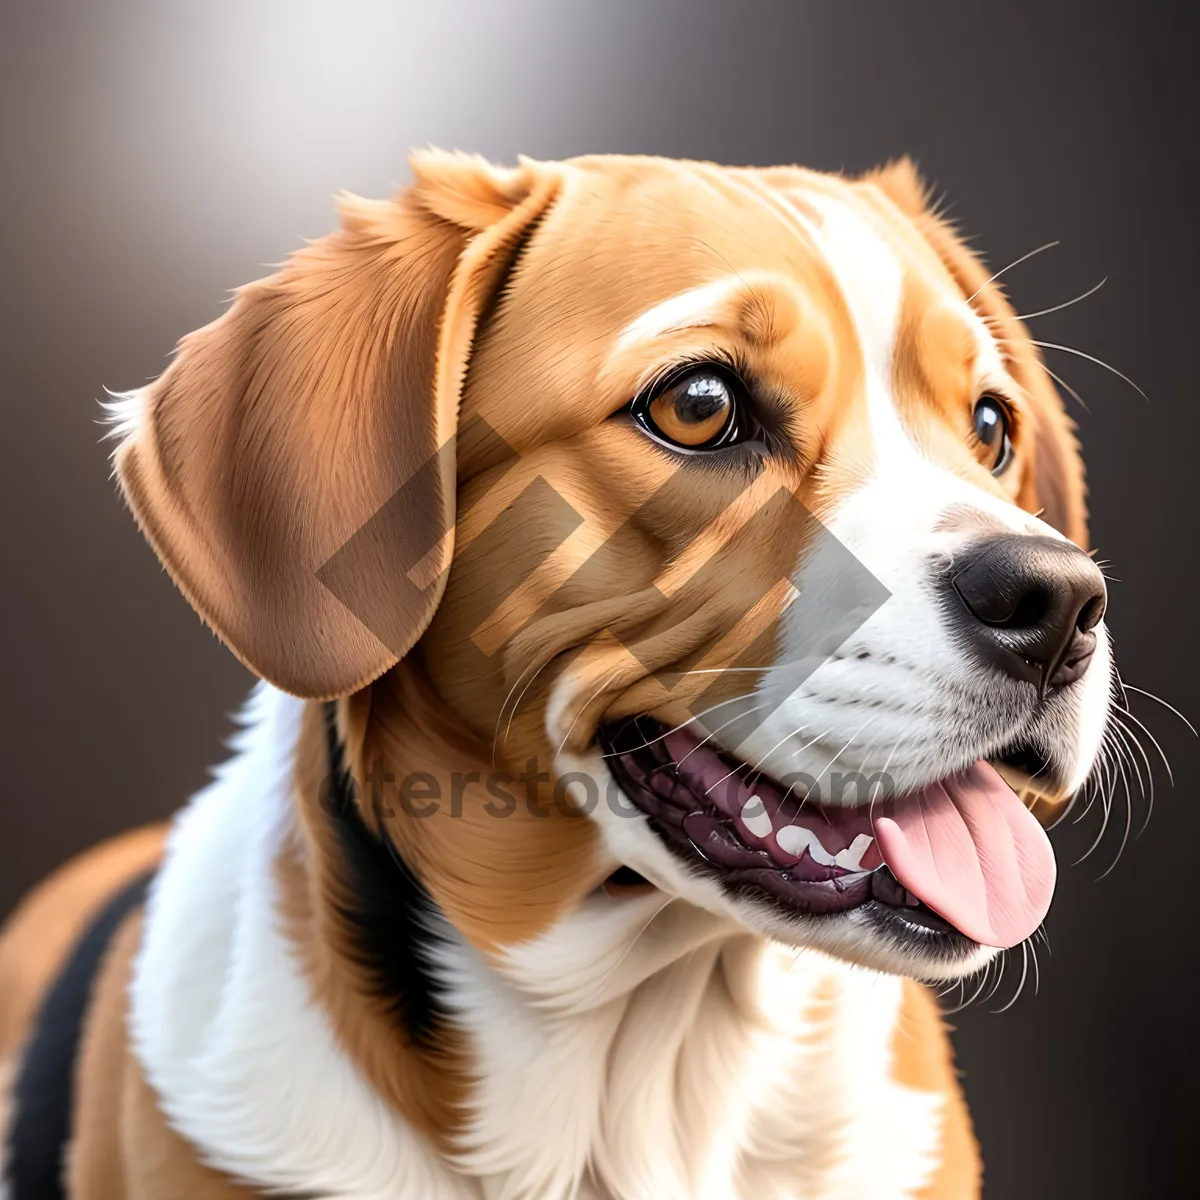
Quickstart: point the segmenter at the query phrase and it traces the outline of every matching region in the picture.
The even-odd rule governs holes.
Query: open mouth
[[[801,797],[684,728],[669,731],[649,717],[640,717],[604,727],[599,738],[608,763],[627,798],[643,813],[658,836],[682,861],[714,878],[732,895],[768,902],[785,915],[819,918],[856,911],[894,933],[1000,947],[1013,947],[1036,930],[1049,907],[1056,875],[1053,852],[1043,829],[993,767],[981,760],[963,772],[904,796],[860,797],[857,804],[820,804]]]

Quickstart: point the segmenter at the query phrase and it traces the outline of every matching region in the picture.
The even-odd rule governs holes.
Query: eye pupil
[[[672,380],[634,403],[633,412],[639,423],[658,439],[684,449],[703,450],[730,444],[737,432],[737,404],[732,383],[723,373],[711,368],[697,367]]]
[[[985,444],[991,445],[1000,431],[1001,419],[994,407],[982,403],[977,411],[976,428],[977,433]]]
[[[677,393],[675,400],[675,411],[679,418],[688,423],[697,424],[707,422],[718,413],[722,413],[730,406],[730,398],[727,386],[723,381],[714,376],[703,376],[691,380],[681,394]]]
[[[990,396],[984,396],[977,402],[974,412],[974,429],[978,441],[985,452],[984,461],[994,475],[1000,474],[1007,466],[1012,456],[1007,410],[1001,402]]]

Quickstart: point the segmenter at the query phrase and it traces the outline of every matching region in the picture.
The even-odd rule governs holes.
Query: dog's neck
[[[424,967],[436,982],[435,1011],[404,990],[406,978],[354,940],[356,902],[328,861],[330,843],[312,837],[313,810],[297,819],[293,772],[329,754],[323,712],[264,688],[257,693],[241,753],[182,816],[148,914],[148,931],[131,990],[133,1046],[169,1120],[217,1166],[267,1185],[336,1196],[578,1198],[806,1195],[847,1188],[876,1197],[904,1195],[927,1174],[936,1139],[935,1101],[892,1082],[888,1067],[901,983],[767,944],[712,915],[655,894],[614,905],[592,896],[538,937],[500,954],[481,951],[436,912],[422,911]],[[412,886],[398,871],[397,904],[413,903]],[[863,1136],[888,1154],[846,1153]],[[869,1178],[873,1162],[891,1164],[888,1180]]]

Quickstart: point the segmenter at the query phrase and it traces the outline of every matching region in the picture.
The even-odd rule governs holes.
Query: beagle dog
[[[343,197],[338,228],[238,294],[222,317],[184,339],[163,376],[115,405],[116,476],[141,529],[197,613],[258,677],[230,759],[169,825],[119,838],[67,866],[28,897],[0,936],[0,1030],[8,1200],[213,1200],[274,1195],[379,1200],[729,1200],[978,1196],[982,1167],[932,985],[963,980],[1037,932],[1054,890],[1055,860],[1043,830],[1093,770],[1108,717],[1112,672],[1102,576],[1087,554],[1082,463],[1061,401],[998,282],[935,212],[907,160],[858,178],[613,155],[499,168],[461,154],[417,154],[412,186],[386,203]]]

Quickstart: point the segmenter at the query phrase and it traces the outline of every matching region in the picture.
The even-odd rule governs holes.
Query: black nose
[[[1082,677],[1097,645],[1094,628],[1104,615],[1107,594],[1102,574],[1090,557],[1073,545],[1052,538],[1011,535],[990,539],[979,547],[967,565],[952,576],[953,587],[967,610],[961,627],[971,643],[993,663],[1014,678],[1035,684],[1042,696],[1050,688],[1064,686]]]

